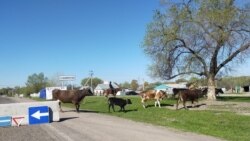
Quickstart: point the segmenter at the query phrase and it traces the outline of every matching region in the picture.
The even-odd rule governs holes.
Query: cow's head
[[[132,104],[131,100],[129,99],[125,100],[127,101],[127,104]]]
[[[166,92],[162,90],[161,90],[157,93],[159,94],[161,99],[167,98],[168,97]]]

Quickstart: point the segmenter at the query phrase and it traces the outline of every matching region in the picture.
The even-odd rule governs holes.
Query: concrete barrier
[[[0,105],[0,116],[2,117],[7,116],[11,116],[12,118],[12,126],[28,125],[29,123],[29,108],[33,107],[48,106],[49,110],[49,120],[50,122],[54,121],[58,121],[60,120],[59,113],[59,101],[46,101],[42,102],[33,102],[19,103],[1,104]]]

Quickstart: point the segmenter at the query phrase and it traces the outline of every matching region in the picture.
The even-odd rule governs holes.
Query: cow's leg
[[[145,107],[146,109],[145,102],[144,100],[141,101],[144,109]]]
[[[75,104],[76,108],[76,112],[79,112],[79,109],[80,105],[79,104]]]
[[[159,107],[160,109],[161,107],[160,100],[157,100]]]
[[[61,102],[59,100],[59,104],[60,112],[64,112],[63,111],[61,107]]]
[[[122,111],[125,112],[125,106],[124,104],[121,108]]]
[[[197,104],[197,109],[198,107],[198,99],[196,99],[196,102],[195,107]]]
[[[161,108],[160,102],[161,101],[157,100],[155,102],[155,107],[156,107],[158,103],[159,108]]]
[[[184,101],[183,99],[183,105],[186,110],[187,110],[186,103],[185,99]]]
[[[110,105],[109,103],[109,113],[110,111],[111,103]]]
[[[176,105],[176,110],[178,110],[178,106],[180,101],[180,97],[179,99],[178,97]]]
[[[112,104],[112,108],[115,113],[114,104]]]

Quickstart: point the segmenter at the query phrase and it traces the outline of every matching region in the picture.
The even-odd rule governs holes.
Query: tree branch
[[[185,72],[179,73],[175,75],[171,76],[167,78],[169,80],[181,75],[190,74],[195,74],[200,76],[205,75],[203,72],[198,73],[196,72],[191,71],[189,72]]]
[[[181,43],[182,42],[184,48],[188,49],[190,52],[191,53],[202,63],[204,71],[204,72],[207,76],[207,66],[205,60],[196,53],[195,51],[188,47],[187,46],[184,40],[182,39],[177,38],[177,41],[178,39]]]
[[[233,58],[237,56],[237,55],[245,50],[248,50],[246,49],[250,48],[250,42],[248,42],[248,43],[242,46],[237,50],[233,53],[225,60],[217,67],[216,73],[218,73],[219,70],[229,62],[232,61]]]

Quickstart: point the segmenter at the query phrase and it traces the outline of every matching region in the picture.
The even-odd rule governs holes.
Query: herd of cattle
[[[90,88],[84,88],[86,89],[78,90],[60,90],[56,89],[52,91],[53,99],[54,100],[60,100],[59,104],[61,112],[62,111],[61,106],[61,102],[66,103],[72,103],[76,106],[76,111],[79,112],[80,104],[80,103],[84,98],[86,96],[94,95],[93,94]],[[178,109],[178,105],[182,100],[184,108],[187,109],[186,105],[186,101],[191,101],[193,106],[194,101],[198,102],[198,99],[205,96],[206,95],[208,90],[207,88],[189,90],[191,89],[182,89],[174,88],[173,91],[173,96],[178,98],[177,99],[176,109]],[[155,108],[157,105],[161,107],[160,101],[168,97],[167,93],[165,91],[159,90],[161,91],[151,90],[146,90],[148,91],[144,91],[139,94],[141,98],[142,105],[145,109],[147,106],[145,105],[146,101],[153,100],[155,100]],[[114,105],[120,106],[120,111],[125,111],[125,106],[128,104],[132,104],[131,100],[129,99],[124,99],[115,97],[115,93],[110,93],[113,91],[111,91],[105,95],[108,99],[108,108],[110,112],[110,108],[111,106],[114,112]],[[216,94],[220,93],[224,92],[220,89],[216,89],[215,92]],[[109,95],[110,94],[114,95],[112,97],[108,97]]]

